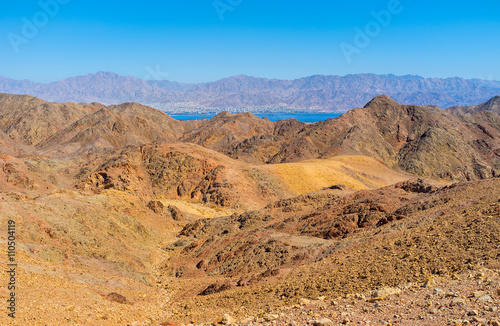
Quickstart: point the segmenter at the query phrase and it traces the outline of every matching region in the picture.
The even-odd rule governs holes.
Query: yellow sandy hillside
[[[339,156],[329,159],[304,161],[306,162],[278,164],[266,167],[280,176],[293,192],[297,194],[302,194],[320,190],[325,187],[340,184],[355,190],[378,188],[408,179],[408,177],[391,169],[382,163],[372,158],[362,156],[347,155],[343,156]]]

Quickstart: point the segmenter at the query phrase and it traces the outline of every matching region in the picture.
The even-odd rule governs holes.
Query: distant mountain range
[[[15,94],[28,94],[48,101],[61,102],[99,102],[107,105],[128,102],[137,102],[163,110],[170,113],[193,113],[231,111],[300,111],[343,112],[363,105],[377,95],[386,94],[403,104],[434,105],[444,108],[469,105],[485,102],[495,96],[500,95],[500,81],[490,81],[478,79],[449,78],[445,79],[408,76],[361,74],[342,76],[331,76],[317,75],[294,80],[284,80],[257,78],[243,75],[235,76],[208,83],[186,84],[169,81],[147,81],[127,76],[123,76],[108,72],[99,73],[68,78],[60,81],[45,84],[25,80],[21,81],[0,77],[0,92]]]

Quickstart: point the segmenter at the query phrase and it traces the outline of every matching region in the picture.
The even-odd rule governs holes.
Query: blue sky
[[[54,0],[20,1],[3,1],[0,5],[0,76],[46,82],[73,76],[105,71],[147,79],[156,78],[187,82],[204,82],[239,74],[270,78],[293,79],[315,74],[392,73],[397,75],[416,74],[426,77],[451,77],[480,78],[500,80],[500,34],[500,1],[429,1],[423,0],[325,1],[220,0],[136,1]],[[373,13],[390,13],[381,20],[376,19]],[[36,30],[28,29],[32,23]],[[360,37],[359,30],[366,36]]]

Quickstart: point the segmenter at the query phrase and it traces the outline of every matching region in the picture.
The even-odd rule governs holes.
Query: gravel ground
[[[299,304],[281,309],[258,316],[250,316],[239,321],[235,321],[230,315],[221,316],[220,324],[245,325],[361,325],[489,325],[500,326],[500,278],[498,270],[478,269],[478,270],[449,277],[434,277],[428,280],[423,284],[409,284],[395,288],[384,288],[369,292],[349,295],[343,298],[329,298],[301,299]],[[176,325],[165,323],[162,325]]]

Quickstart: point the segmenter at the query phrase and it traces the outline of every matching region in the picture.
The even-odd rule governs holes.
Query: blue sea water
[[[336,118],[342,114],[336,113],[307,113],[289,114],[285,113],[281,114],[277,113],[264,113],[260,114],[254,114],[260,118],[267,117],[271,121],[277,121],[292,118],[302,122],[308,123],[312,123],[326,120],[332,118]],[[172,118],[185,121],[190,120],[194,120],[209,119],[215,116],[217,114],[203,114],[201,115],[172,115]]]

